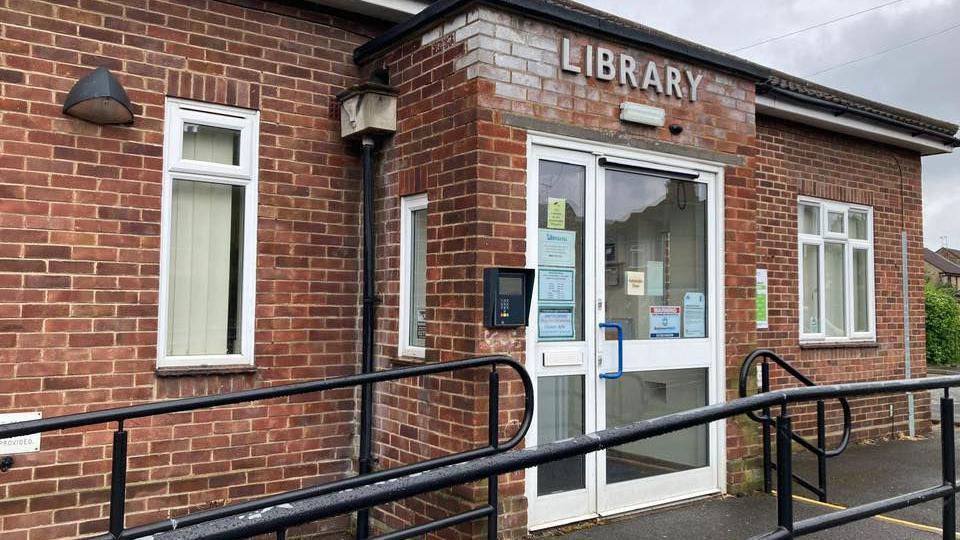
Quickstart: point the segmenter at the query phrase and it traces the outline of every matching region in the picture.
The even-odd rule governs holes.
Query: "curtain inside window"
[[[411,311],[408,318],[409,324],[408,333],[410,346],[425,347],[426,303],[426,264],[427,242],[427,210],[423,209],[412,212],[412,216],[411,267],[411,281],[410,285],[411,297]]]
[[[186,123],[184,129],[182,151],[182,157],[186,159],[228,165],[238,165],[240,154],[239,150],[240,136],[240,131],[236,130]]]
[[[819,246],[804,243],[802,253],[803,276],[802,291],[802,316],[803,332],[813,334],[821,332],[820,324],[819,283],[820,277]]]
[[[239,353],[238,331],[241,277],[239,270],[241,266],[243,187],[194,181],[174,180],[173,185],[168,317],[167,354],[172,355],[210,355]]]
[[[854,313],[854,331],[859,332],[870,332],[869,311],[869,296],[868,253],[867,249],[853,249],[853,285],[854,301],[853,305]]]
[[[825,333],[827,337],[839,337],[846,336],[845,306],[846,296],[844,269],[845,265],[845,248],[844,244],[826,243],[824,247],[824,275],[825,287],[824,291],[825,315]]]

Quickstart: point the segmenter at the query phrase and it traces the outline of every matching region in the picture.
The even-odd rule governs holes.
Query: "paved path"
[[[700,501],[678,507],[649,512],[578,530],[554,531],[546,535],[571,540],[587,540],[602,539],[740,540],[772,530],[776,522],[776,501],[771,495],[759,494],[740,498],[726,497]],[[843,506],[852,506],[940,484],[940,445],[939,432],[935,432],[930,438],[916,441],[892,441],[871,445],[856,445],[828,463],[828,493],[831,502]],[[935,539],[941,535],[902,524],[870,519],[809,536],[816,539]],[[892,518],[928,528],[939,528],[941,520],[941,504],[940,500],[887,514]],[[816,504],[796,501],[795,512],[798,519],[833,511]],[[795,456],[797,472],[814,479],[815,462],[798,452]],[[800,487],[794,487],[796,495],[807,495]]]

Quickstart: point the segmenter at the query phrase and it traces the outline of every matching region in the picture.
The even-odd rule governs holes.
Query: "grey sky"
[[[718,49],[727,51],[828,20],[886,3],[891,0],[780,0],[726,0],[719,2],[696,0],[645,0],[641,2],[625,2],[621,0],[579,0],[589,5]],[[904,0],[898,3],[830,25],[737,53],[753,61],[800,76],[806,76],[831,66],[872,54],[960,24],[960,0]],[[960,60],[957,55],[960,32],[958,28],[912,45],[809,78],[822,84],[906,109],[960,124]],[[960,247],[960,154],[960,148],[954,154],[923,158],[924,233],[926,246],[935,249],[941,246],[940,236],[947,236],[950,247]]]

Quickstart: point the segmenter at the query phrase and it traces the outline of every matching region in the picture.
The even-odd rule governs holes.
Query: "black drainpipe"
[[[362,322],[362,352],[361,369],[362,373],[370,373],[374,371],[374,361],[373,357],[376,302],[374,279],[375,274],[374,187],[373,157],[375,146],[373,138],[365,136],[362,142],[363,206],[363,295]],[[372,441],[373,389],[371,384],[363,384],[361,392],[361,408],[359,454],[359,474],[364,475],[372,472]],[[363,540],[369,537],[369,509],[362,509],[357,512],[356,539]]]

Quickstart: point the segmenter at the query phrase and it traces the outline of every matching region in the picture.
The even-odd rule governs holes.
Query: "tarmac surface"
[[[938,428],[928,438],[917,440],[897,440],[851,446],[844,454],[828,461],[828,500],[834,507],[826,507],[814,501],[815,497],[794,483],[794,494],[803,498],[794,500],[795,520],[835,511],[838,506],[847,507],[882,499],[941,484],[940,433]],[[707,499],[663,509],[649,511],[614,520],[594,522],[547,532],[543,536],[573,540],[615,539],[726,540],[744,539],[773,530],[776,526],[776,499],[770,495],[761,493],[738,498],[728,497]],[[896,540],[941,538],[940,528],[942,501],[936,500],[921,505],[885,514],[886,519],[872,518],[807,536],[814,539],[887,539]],[[815,479],[815,462],[810,454],[801,451],[794,454],[795,472],[809,479]]]

